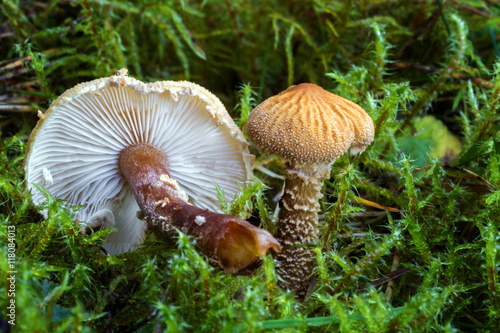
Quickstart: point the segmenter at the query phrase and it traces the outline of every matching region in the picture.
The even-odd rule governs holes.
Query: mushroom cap
[[[137,218],[138,206],[131,190],[121,173],[118,163],[119,154],[126,147],[139,143],[149,144],[166,153],[170,174],[188,195],[190,204],[214,211],[220,211],[215,184],[223,190],[226,197],[231,200],[252,176],[253,155],[249,154],[247,142],[219,99],[203,87],[193,83],[168,81],[145,83],[127,76],[124,68],[117,75],[80,84],[68,90],[55,100],[45,114],[39,113],[40,119],[31,134],[25,159],[25,178],[35,206],[47,200],[33,184],[43,185],[53,196],[76,205],[84,205],[75,218],[86,222],[105,208],[114,213],[116,231],[108,235],[103,247],[112,255],[122,253],[135,248],[142,243],[146,227],[145,222]]]
[[[247,122],[247,135],[260,151],[276,155],[290,162],[297,164],[323,163],[328,164],[350,149],[352,154],[362,152],[374,139],[374,127],[372,119],[360,106],[335,94],[331,93],[316,85],[307,83],[297,85],[292,86],[279,94],[265,100],[252,111]]]

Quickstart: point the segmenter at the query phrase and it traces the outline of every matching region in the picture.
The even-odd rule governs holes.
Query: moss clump
[[[496,1],[388,1],[205,1],[201,2],[92,0],[32,2],[4,0],[0,7],[0,109],[0,249],[0,306],[5,310],[12,299],[16,301],[15,331],[105,332],[194,331],[207,332],[300,331],[387,332],[410,331],[496,331],[500,325],[500,219],[500,144],[499,127],[500,69],[498,44],[500,7]],[[343,156],[334,163],[331,178],[325,182],[320,220],[322,236],[318,244],[311,244],[317,254],[316,283],[306,301],[299,304],[292,295],[278,288],[274,259],[267,257],[255,275],[235,277],[222,274],[197,253],[183,234],[175,245],[163,244],[150,237],[139,250],[114,257],[101,256],[100,245],[109,230],[82,236],[72,218],[76,210],[46,193],[48,216],[45,220],[31,203],[23,182],[23,160],[28,136],[36,121],[36,110],[45,110],[56,96],[79,82],[109,75],[124,66],[141,81],[190,79],[219,95],[243,130],[249,111],[261,101],[297,83],[312,82],[361,105],[373,118],[376,129],[375,141],[360,157]],[[247,218],[273,232],[276,200],[283,182],[283,166],[278,159],[260,156],[255,149],[257,180],[232,202],[220,202],[225,211]],[[431,115],[460,141],[461,149],[453,154],[434,154],[426,133],[437,124],[421,120]],[[9,235],[15,227],[15,264],[9,261]],[[15,298],[7,295],[11,285],[7,278],[15,269]],[[11,319],[2,313],[2,325]]]

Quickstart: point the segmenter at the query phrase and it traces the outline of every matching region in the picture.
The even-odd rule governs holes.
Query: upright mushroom
[[[279,245],[269,233],[235,217],[213,212],[220,211],[216,196],[216,183],[230,199],[250,179],[253,156],[249,154],[246,141],[220,101],[207,90],[193,83],[166,81],[145,84],[126,75],[126,70],[122,69],[117,75],[80,84],[62,94],[41,117],[30,138],[25,161],[26,182],[36,205],[46,200],[33,184],[43,185],[54,196],[85,207],[79,211],[77,218],[88,223],[106,224],[117,229],[105,240],[104,247],[109,254],[119,254],[136,248],[143,240],[146,226],[161,237],[174,237],[178,229],[194,237],[202,251],[219,262],[226,272],[235,273],[250,265],[271,248],[279,251]],[[146,222],[136,216],[139,209]]]
[[[284,249],[277,257],[280,262],[279,271],[285,283],[281,286],[297,291],[297,298],[304,298],[310,284],[315,261],[314,252],[302,245],[317,243],[319,202],[323,180],[329,178],[331,163],[349,149],[352,154],[362,152],[372,142],[374,135],[373,121],[367,113],[356,104],[329,92],[314,84],[303,83],[289,88],[277,95],[269,98],[252,110],[247,122],[247,135],[260,151],[276,155],[283,159],[287,166],[284,190],[280,203],[281,207],[278,219],[280,224],[276,237]]]

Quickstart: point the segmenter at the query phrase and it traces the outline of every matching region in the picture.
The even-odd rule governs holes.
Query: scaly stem
[[[148,225],[148,228],[161,238],[171,239],[177,235],[177,229],[195,238],[197,246],[209,257],[216,260],[226,273],[237,273],[255,264],[259,257],[264,256],[270,248],[280,252],[280,244],[266,231],[256,227],[241,219],[228,215],[216,213],[196,207],[187,202],[188,196],[180,188],[178,183],[169,175],[167,157],[163,152],[148,144],[136,144],[125,149],[120,153],[119,162],[120,168],[131,189]]]
[[[309,172],[307,170],[290,168],[286,170],[285,188],[280,202],[281,206],[278,219],[281,224],[278,230],[276,237],[283,247],[283,251],[276,256],[280,263],[278,270],[285,283],[280,282],[281,287],[297,291],[296,296],[300,299],[304,298],[312,279],[312,274],[315,263],[315,255],[313,251],[303,245],[316,243],[318,235],[317,225],[318,221],[319,201],[321,197],[322,181],[329,176],[329,167]]]

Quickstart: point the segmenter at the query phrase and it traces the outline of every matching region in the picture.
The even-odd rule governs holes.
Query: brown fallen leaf
[[[400,212],[400,210],[396,208],[385,206],[379,204],[362,198],[355,196],[355,197],[358,202],[367,206],[373,207],[379,209],[386,210],[390,212]]]

